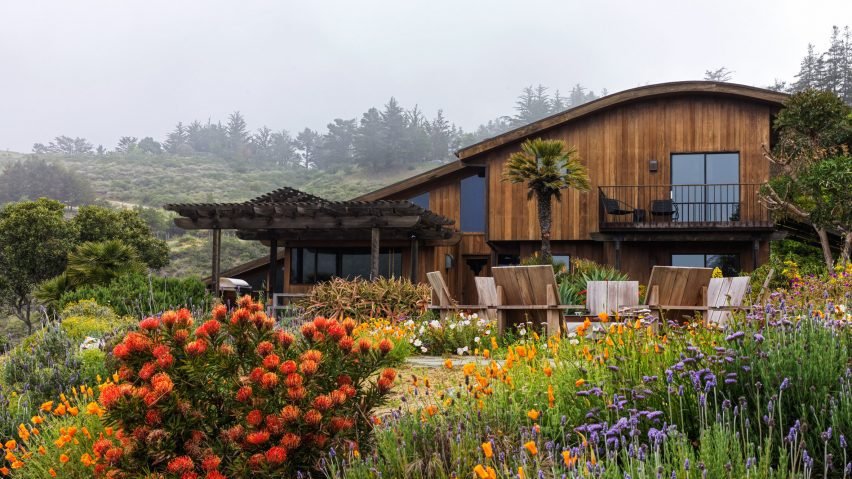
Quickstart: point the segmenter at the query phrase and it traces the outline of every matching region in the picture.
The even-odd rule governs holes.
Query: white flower
[[[466,346],[462,348],[457,348],[457,355],[462,355],[467,352],[468,352],[469,348]]]
[[[486,331],[484,332],[486,336],[490,336],[491,335],[491,331],[490,329],[486,329],[488,330],[484,330]]]
[[[455,323],[452,323],[449,325],[449,329],[454,330],[456,326],[456,324]]]
[[[525,336],[526,334],[526,329],[524,328],[520,328],[519,331],[518,330],[520,336]]]
[[[439,329],[441,328],[441,324],[440,322],[436,320],[432,320],[429,324],[431,328]]]
[[[421,350],[424,354],[425,353],[429,350],[424,346],[422,348],[421,346]]]
[[[478,344],[481,340],[479,336],[478,336],[474,338],[474,342]]]
[[[421,326],[418,331],[419,331],[419,334],[423,334],[425,331],[425,327]]]
[[[414,344],[415,347],[420,347],[422,345],[422,341],[420,339],[416,339],[413,344]]]
[[[404,326],[409,327],[411,327],[415,325],[414,321],[409,319],[404,324]]]
[[[476,313],[474,313],[470,315],[471,320],[472,319],[476,319],[478,318],[478,314]]]
[[[579,340],[575,339],[570,339],[568,344],[575,345],[579,344]]]
[[[569,332],[567,336],[570,338],[574,338],[578,335],[574,332]]]

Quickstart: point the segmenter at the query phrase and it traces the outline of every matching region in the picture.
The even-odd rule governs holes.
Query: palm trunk
[[[545,263],[549,263],[552,257],[551,246],[550,242],[551,234],[552,213],[551,208],[551,196],[540,193],[537,193],[537,200],[538,217],[541,231],[541,251],[542,259]]]

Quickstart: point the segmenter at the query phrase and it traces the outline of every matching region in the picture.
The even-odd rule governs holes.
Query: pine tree
[[[381,113],[375,108],[371,108],[363,114],[360,120],[359,127],[354,138],[355,159],[356,163],[363,167],[376,168],[382,162],[383,128]]]
[[[296,136],[295,144],[296,149],[300,150],[298,154],[299,162],[300,166],[307,168],[311,168],[315,166],[315,154],[321,142],[321,136],[315,131],[309,128],[306,128]]]
[[[408,123],[406,113],[394,97],[391,97],[381,114],[382,126],[382,139],[383,151],[381,152],[379,164],[384,167],[406,163],[408,159],[407,156],[406,140]]]
[[[227,143],[229,151],[233,158],[243,160],[247,155],[246,146],[248,142],[248,137],[247,126],[244,118],[239,111],[236,111],[229,115],[229,119],[226,130],[227,132]]]
[[[167,135],[167,138],[164,143],[164,148],[170,153],[175,154],[179,153],[179,149],[187,143],[189,135],[186,127],[183,126],[182,122],[178,122],[174,130]]]

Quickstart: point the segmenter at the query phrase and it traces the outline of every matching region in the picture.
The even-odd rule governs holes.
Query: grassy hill
[[[290,186],[332,200],[346,200],[440,165],[437,163],[426,163],[418,167],[383,171],[378,173],[353,167],[333,173],[299,168],[262,168],[250,164],[236,165],[222,158],[202,155],[187,157],[167,155],[151,155],[135,152],[130,154],[112,153],[106,155],[54,156],[50,158],[85,177],[91,184],[99,200],[120,207],[146,206],[158,210],[166,203],[244,201],[281,187]],[[210,272],[211,241],[208,234],[201,233],[173,236],[168,239],[172,262],[161,273],[172,276],[207,276]],[[268,250],[258,243],[242,241],[232,236],[224,235],[222,247],[222,266],[223,270],[267,254]],[[0,151],[0,170],[6,163],[25,158],[24,154]]]

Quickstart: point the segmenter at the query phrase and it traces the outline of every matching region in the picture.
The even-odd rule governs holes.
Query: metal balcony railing
[[[774,226],[768,210],[759,200],[760,184],[692,184],[686,185],[599,186],[599,222],[601,231],[650,229],[657,230],[690,229],[696,230],[739,229],[768,229]]]

